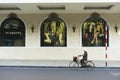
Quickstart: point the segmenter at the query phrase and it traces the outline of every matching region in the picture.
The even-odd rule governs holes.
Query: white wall
[[[67,47],[40,47],[40,27],[41,21],[42,21],[49,15],[47,14],[18,14],[19,17],[25,22],[26,28],[26,47],[0,47],[0,59],[20,59],[25,60],[29,59],[34,60],[39,59],[39,60],[43,59],[52,60],[68,60],[72,59],[72,56],[80,54],[84,53],[82,52],[83,48],[87,49],[89,57],[89,59],[94,60],[105,60],[105,54],[106,52],[104,47],[82,47],[81,44],[82,40],[81,35],[81,27],[83,20],[89,16],[90,14],[82,13],[78,13],[70,14],[72,13],[68,13],[64,14],[57,14],[64,19],[67,25]],[[120,36],[115,32],[114,28],[115,24],[119,24],[117,25],[120,26],[120,14],[116,13],[112,14],[107,13],[105,14],[100,14],[107,22],[108,20],[109,28],[109,41],[108,56],[108,60],[120,60],[120,55],[119,51],[120,47]],[[0,14],[0,22],[1,22],[5,19],[8,14]],[[72,25],[75,24],[77,28],[75,33],[73,33],[72,29]],[[30,29],[33,24],[35,26],[35,30],[33,34]]]

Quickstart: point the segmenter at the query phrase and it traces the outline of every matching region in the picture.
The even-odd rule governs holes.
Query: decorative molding
[[[10,17],[18,17],[15,13],[11,13],[7,16]]]
[[[52,12],[54,13],[50,13],[48,16],[49,18],[52,17],[59,17],[56,13]]]
[[[95,12],[91,14],[90,17],[93,18],[100,17],[100,14]]]

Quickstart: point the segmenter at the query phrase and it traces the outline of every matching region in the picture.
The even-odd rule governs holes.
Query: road
[[[89,70],[82,68],[77,69],[73,69],[66,67],[47,67],[41,66],[43,67],[37,66],[0,66],[0,80],[120,80],[120,68],[118,67],[112,67],[108,68],[107,66],[107,68],[101,67],[96,68],[93,70]]]

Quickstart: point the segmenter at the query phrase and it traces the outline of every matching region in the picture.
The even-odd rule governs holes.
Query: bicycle
[[[81,63],[79,59],[77,58],[79,57],[73,57],[73,61],[70,62],[69,65],[70,68],[86,68],[91,70],[95,68],[95,64],[90,60],[85,61],[83,66],[82,64],[81,66]],[[80,57],[81,57],[81,56],[80,55]]]

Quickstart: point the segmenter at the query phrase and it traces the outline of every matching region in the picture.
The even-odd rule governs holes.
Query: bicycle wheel
[[[74,61],[72,61],[69,63],[69,67],[72,68],[78,68],[79,66],[80,65],[76,62]]]
[[[91,61],[87,61],[87,68],[95,69],[93,68],[95,68],[95,64]]]

